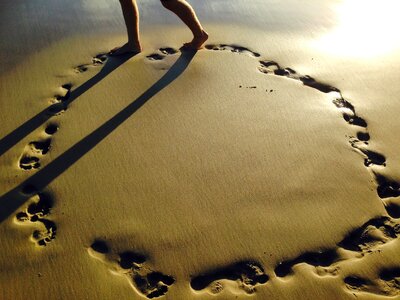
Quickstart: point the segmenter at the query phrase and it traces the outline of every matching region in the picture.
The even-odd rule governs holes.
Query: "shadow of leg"
[[[0,156],[2,155],[33,131],[42,125],[57,113],[57,112],[67,108],[70,103],[71,103],[84,93],[91,88],[124,63],[136,54],[131,53],[115,58],[110,58],[101,70],[101,71],[80,86],[73,90],[66,101],[62,103],[58,103],[46,108],[17,128],[0,140]]]
[[[19,207],[23,204],[33,195],[43,189],[99,143],[132,115],[151,98],[171,83],[183,73],[188,66],[195,55],[197,51],[184,51],[168,72],[141,95],[121,111],[114,116],[97,129],[74,145],[42,169],[30,177],[18,186],[0,197],[0,224],[9,216]]]

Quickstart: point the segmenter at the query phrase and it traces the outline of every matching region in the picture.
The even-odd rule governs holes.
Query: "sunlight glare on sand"
[[[397,14],[400,10],[400,1],[396,0],[384,0],[380,1],[372,0],[345,0],[336,7],[338,18],[338,26],[330,32],[317,41],[317,47],[326,52],[342,56],[354,56],[366,58],[382,55],[395,50],[400,46],[400,38],[396,31],[400,26],[400,19]]]

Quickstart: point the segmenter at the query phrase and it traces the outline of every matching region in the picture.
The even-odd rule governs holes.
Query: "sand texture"
[[[23,4],[2,4],[0,74],[0,109],[3,115],[0,136],[0,299],[238,299],[400,299],[400,153],[398,103],[400,70],[397,38],[386,44],[381,40],[356,56],[350,39],[347,52],[335,44],[338,32],[344,37],[340,12],[343,4],[348,12],[354,0],[299,3],[295,1],[253,1],[247,5],[239,1],[191,1],[211,36],[204,48],[197,52],[180,49],[182,42],[190,38],[189,31],[155,1],[141,2],[143,53],[112,58],[106,52],[126,39],[118,3],[75,1],[70,6],[59,0],[48,5],[49,17],[34,11],[41,5],[38,0]],[[22,24],[11,21],[32,9],[32,17]],[[325,48],[328,38],[336,47]],[[11,33],[17,36],[13,45],[4,42],[13,40]],[[356,44],[362,45],[362,35]]]

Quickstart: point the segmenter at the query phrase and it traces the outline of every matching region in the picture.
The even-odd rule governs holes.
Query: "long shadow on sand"
[[[42,190],[55,179],[76,162],[105,138],[133,114],[151,98],[171,83],[183,73],[195,55],[196,51],[184,51],[171,68],[155,83],[152,86],[126,107],[90,134],[78,142],[46,166],[30,177],[22,183],[7,193],[0,197],[0,224],[17,209],[36,193]]]
[[[0,140],[0,156],[6,152],[26,136],[39,127],[56,114],[56,112],[66,108],[75,100],[87,91],[128,60],[136,54],[129,54],[119,57],[110,57],[100,72],[75,89],[71,91],[69,98],[62,103],[58,103],[46,108],[11,132]]]

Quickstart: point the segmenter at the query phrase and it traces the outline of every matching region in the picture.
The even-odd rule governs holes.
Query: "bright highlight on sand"
[[[400,20],[397,15],[400,9],[400,2],[396,0],[385,0],[381,1],[369,0],[348,0],[343,2],[337,7],[338,20],[338,26],[317,42],[317,46],[322,50],[336,55],[340,55],[366,58],[380,55],[396,50],[400,45],[400,37],[393,32],[400,27]]]

